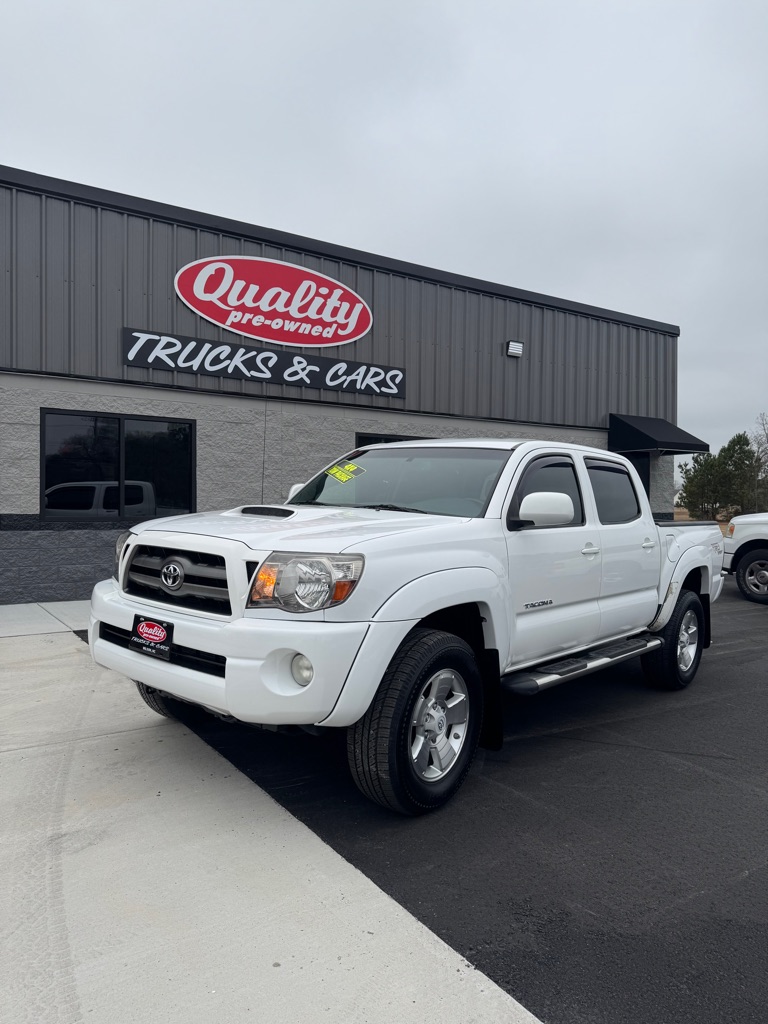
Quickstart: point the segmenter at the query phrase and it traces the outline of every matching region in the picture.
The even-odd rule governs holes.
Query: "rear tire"
[[[743,596],[750,601],[763,604],[768,604],[768,549],[758,549],[750,552],[739,561],[735,574],[737,584]]]
[[[683,590],[668,622],[660,634],[663,643],[662,647],[641,657],[641,661],[646,680],[654,688],[669,690],[680,690],[688,686],[695,676],[702,654],[704,631],[704,611],[699,596],[691,591]]]
[[[140,682],[134,681],[140,696],[149,707],[158,714],[165,717],[173,719],[177,717],[174,709],[175,701],[171,698],[159,691],[147,686]]]
[[[483,687],[473,650],[460,638],[447,632],[417,628],[407,636],[390,662],[368,712],[347,731],[348,764],[355,782],[364,795],[385,807],[407,815],[418,815],[440,808],[456,793],[467,775],[478,744],[483,714]]]

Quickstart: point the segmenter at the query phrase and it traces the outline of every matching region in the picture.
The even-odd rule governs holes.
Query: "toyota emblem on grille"
[[[170,590],[176,590],[180,588],[184,580],[184,572],[182,567],[174,562],[168,562],[161,568],[161,580],[164,586]]]

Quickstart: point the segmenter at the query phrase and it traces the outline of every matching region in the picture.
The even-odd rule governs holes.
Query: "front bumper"
[[[317,724],[329,715],[335,706],[351,668],[370,626],[368,622],[337,623],[324,621],[304,621],[295,615],[288,619],[241,618],[227,621],[216,621],[173,609],[162,613],[124,597],[111,579],[97,584],[92,595],[89,641],[94,662],[169,694],[251,724]],[[173,644],[227,659],[221,677],[132,651],[100,636],[101,622],[123,631],[131,631],[135,615],[148,613],[174,623]],[[314,677],[307,687],[296,684],[291,673],[291,661],[298,652],[308,657],[314,668]]]

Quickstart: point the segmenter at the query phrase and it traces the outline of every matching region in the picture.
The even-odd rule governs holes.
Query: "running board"
[[[578,656],[542,665],[535,668],[509,673],[502,676],[501,682],[504,690],[523,695],[532,695],[556,685],[647,653],[662,647],[662,640],[655,636],[643,636],[626,640],[591,649]]]

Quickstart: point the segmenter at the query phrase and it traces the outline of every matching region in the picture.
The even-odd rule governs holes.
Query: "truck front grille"
[[[126,571],[124,589],[129,595],[161,602],[166,605],[224,615],[231,615],[231,606],[224,558],[220,555],[147,545],[136,545]]]
[[[173,643],[169,660],[171,664],[224,678],[226,669],[226,657],[190,648]],[[131,631],[100,621],[99,628],[99,638],[127,649],[130,645]]]

